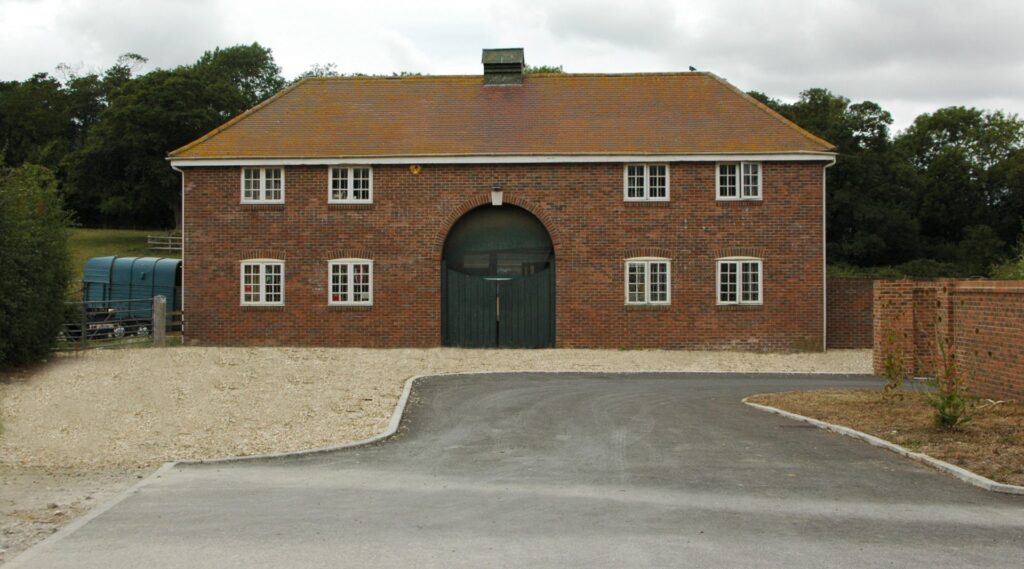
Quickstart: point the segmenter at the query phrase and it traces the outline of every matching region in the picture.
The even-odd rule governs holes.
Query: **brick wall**
[[[285,205],[239,205],[240,170],[236,167],[189,168],[185,175],[184,235],[186,335],[188,342],[223,345],[434,346],[440,345],[440,262],[445,235],[462,214],[489,201],[489,190],[496,182],[504,188],[505,202],[528,209],[546,225],[554,242],[556,265],[556,346],[567,347],[645,348],[716,348],[770,351],[822,349],[822,164],[813,162],[763,163],[763,201],[716,202],[714,163],[671,163],[670,202],[623,202],[623,164],[479,165],[425,165],[417,175],[406,165],[374,166],[374,204],[357,206],[327,204],[327,166],[287,167]],[[672,305],[639,309],[624,306],[624,259],[638,255],[658,255],[672,259]],[[763,258],[763,306],[716,307],[715,258],[748,253]],[[327,307],[327,259],[364,256],[374,260],[374,305],[368,309]],[[257,256],[285,260],[286,302],[285,307],[239,307],[239,261]]]
[[[895,350],[904,355],[905,365],[916,375],[933,375],[940,359],[938,348],[939,341],[949,345],[959,370],[967,375],[972,392],[980,396],[1024,400],[1024,281],[968,281],[946,280],[923,282],[901,280],[897,281],[879,281],[875,286],[875,335],[874,366],[876,373],[882,373],[885,350]]]
[[[850,349],[871,348],[873,344],[873,316],[874,280],[865,278],[829,278],[827,282],[827,349]]]

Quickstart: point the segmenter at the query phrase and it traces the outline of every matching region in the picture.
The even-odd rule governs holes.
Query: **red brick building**
[[[832,147],[710,73],[522,75],[522,50],[487,50],[484,75],[386,78],[320,78],[303,80],[169,156],[183,177],[186,340],[213,345],[437,346],[721,348],[770,351],[823,349],[825,344],[824,175],[835,156]]]

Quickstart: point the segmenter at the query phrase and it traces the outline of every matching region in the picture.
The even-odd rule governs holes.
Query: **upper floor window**
[[[628,305],[641,304],[670,304],[670,263],[668,259],[654,258],[637,258],[626,260],[625,300]]]
[[[372,171],[370,167],[330,167],[329,203],[372,203]]]
[[[242,168],[242,195],[241,202],[246,203],[284,203],[284,172],[283,168]]]
[[[629,164],[625,166],[624,195],[626,201],[667,201],[669,197],[669,173],[668,166],[664,164]]]
[[[336,259],[329,261],[329,293],[328,304],[333,305],[373,305],[373,261],[365,259]]]
[[[762,304],[762,264],[760,259],[748,258],[726,258],[717,261],[717,274],[718,304]]]
[[[284,261],[269,259],[253,259],[241,261],[241,305],[284,305]]]
[[[757,162],[733,162],[729,163],[717,163],[716,194],[718,200],[761,199],[761,164]]]

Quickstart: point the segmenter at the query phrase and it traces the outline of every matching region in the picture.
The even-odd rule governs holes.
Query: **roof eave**
[[[799,151],[691,153],[585,153],[563,154],[451,154],[383,155],[315,156],[244,156],[222,157],[192,157],[170,156],[166,159],[174,166],[228,166],[265,165],[399,164],[460,164],[515,163],[632,162],[654,161],[675,162],[704,162],[738,160],[779,161],[832,161],[838,154],[833,151],[800,150]]]

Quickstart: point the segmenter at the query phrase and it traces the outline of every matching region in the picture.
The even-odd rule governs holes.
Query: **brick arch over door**
[[[492,203],[488,192],[464,201],[449,214],[439,229],[434,238],[432,258],[436,263],[440,263],[443,255],[444,244],[451,229],[466,213],[478,207]],[[537,218],[547,231],[552,243],[555,259],[559,258],[562,252],[562,240],[561,233],[547,214],[535,204],[517,196],[506,196],[502,199],[504,204],[520,207],[527,211]]]

